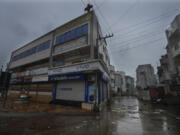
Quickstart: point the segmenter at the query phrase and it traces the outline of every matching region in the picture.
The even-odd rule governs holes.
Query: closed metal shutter
[[[56,93],[56,99],[64,100],[77,101],[84,101],[85,95],[85,81],[83,80],[66,80],[64,81],[60,81],[57,86]]]

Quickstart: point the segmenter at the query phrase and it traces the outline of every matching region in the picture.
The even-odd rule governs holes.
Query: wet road
[[[139,102],[136,98],[132,97],[118,97],[113,99],[111,106],[103,111],[99,116],[61,116],[57,115],[32,117],[20,118],[8,118],[0,117],[0,134],[11,134],[16,135],[14,134],[22,135],[20,134],[37,135],[46,135],[51,134],[56,135],[79,135],[83,134],[90,135],[180,135],[180,111],[179,106],[169,107],[171,106],[153,105],[141,102]]]
[[[108,108],[105,112],[101,113],[101,117],[100,118],[96,118],[96,120],[91,120],[87,122],[87,123],[83,125],[79,124],[80,128],[81,129],[75,130],[75,133],[80,134],[87,134],[108,135],[180,135],[180,110],[179,106],[173,107],[158,105],[153,105],[145,103],[140,102],[134,97],[118,97],[113,99],[111,107]]]

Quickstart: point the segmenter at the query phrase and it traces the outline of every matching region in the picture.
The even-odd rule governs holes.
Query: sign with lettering
[[[84,71],[98,70],[102,72],[103,74],[103,78],[106,80],[108,80],[109,77],[105,70],[103,68],[100,62],[98,61],[89,61],[85,63],[73,64],[75,65],[69,65],[61,67],[53,68],[48,70],[48,74],[49,76],[54,75],[64,74],[71,73],[76,73]],[[72,79],[79,79],[77,78],[73,78],[69,77],[69,78],[66,76],[57,76],[57,78],[55,79],[54,77],[53,81],[55,80],[59,80]]]
[[[93,61],[95,62],[83,63],[74,65],[70,65],[54,69],[50,69],[48,73],[50,75],[56,74],[60,74],[72,72],[76,72],[90,70],[99,70],[97,69],[101,70],[101,67],[98,61]]]
[[[62,74],[52,75],[48,76],[48,80],[51,81],[67,80],[78,79],[84,79],[85,77],[85,75],[81,73],[71,73],[67,74]]]

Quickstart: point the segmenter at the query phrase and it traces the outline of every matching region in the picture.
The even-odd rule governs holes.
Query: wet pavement
[[[7,135],[11,134],[15,135],[15,134],[19,135],[23,134],[32,135],[46,135],[51,134],[56,135],[78,135],[82,134],[91,135],[180,135],[180,106],[173,106],[153,105],[146,103],[138,101],[135,97],[117,97],[112,100],[112,104],[108,108],[101,112],[99,116],[83,116],[77,115],[64,116],[56,114],[47,115],[32,117],[4,117],[0,116],[0,134]]]

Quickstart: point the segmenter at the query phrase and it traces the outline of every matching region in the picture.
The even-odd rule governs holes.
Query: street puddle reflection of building
[[[114,129],[113,134],[119,134],[126,135],[124,134],[141,135],[143,133],[142,128],[140,117],[139,110],[139,104],[138,100],[130,97],[127,99],[122,98],[120,103],[119,104],[120,107],[117,107],[113,108],[112,112],[115,112],[111,114],[114,118],[113,124],[115,128]]]

